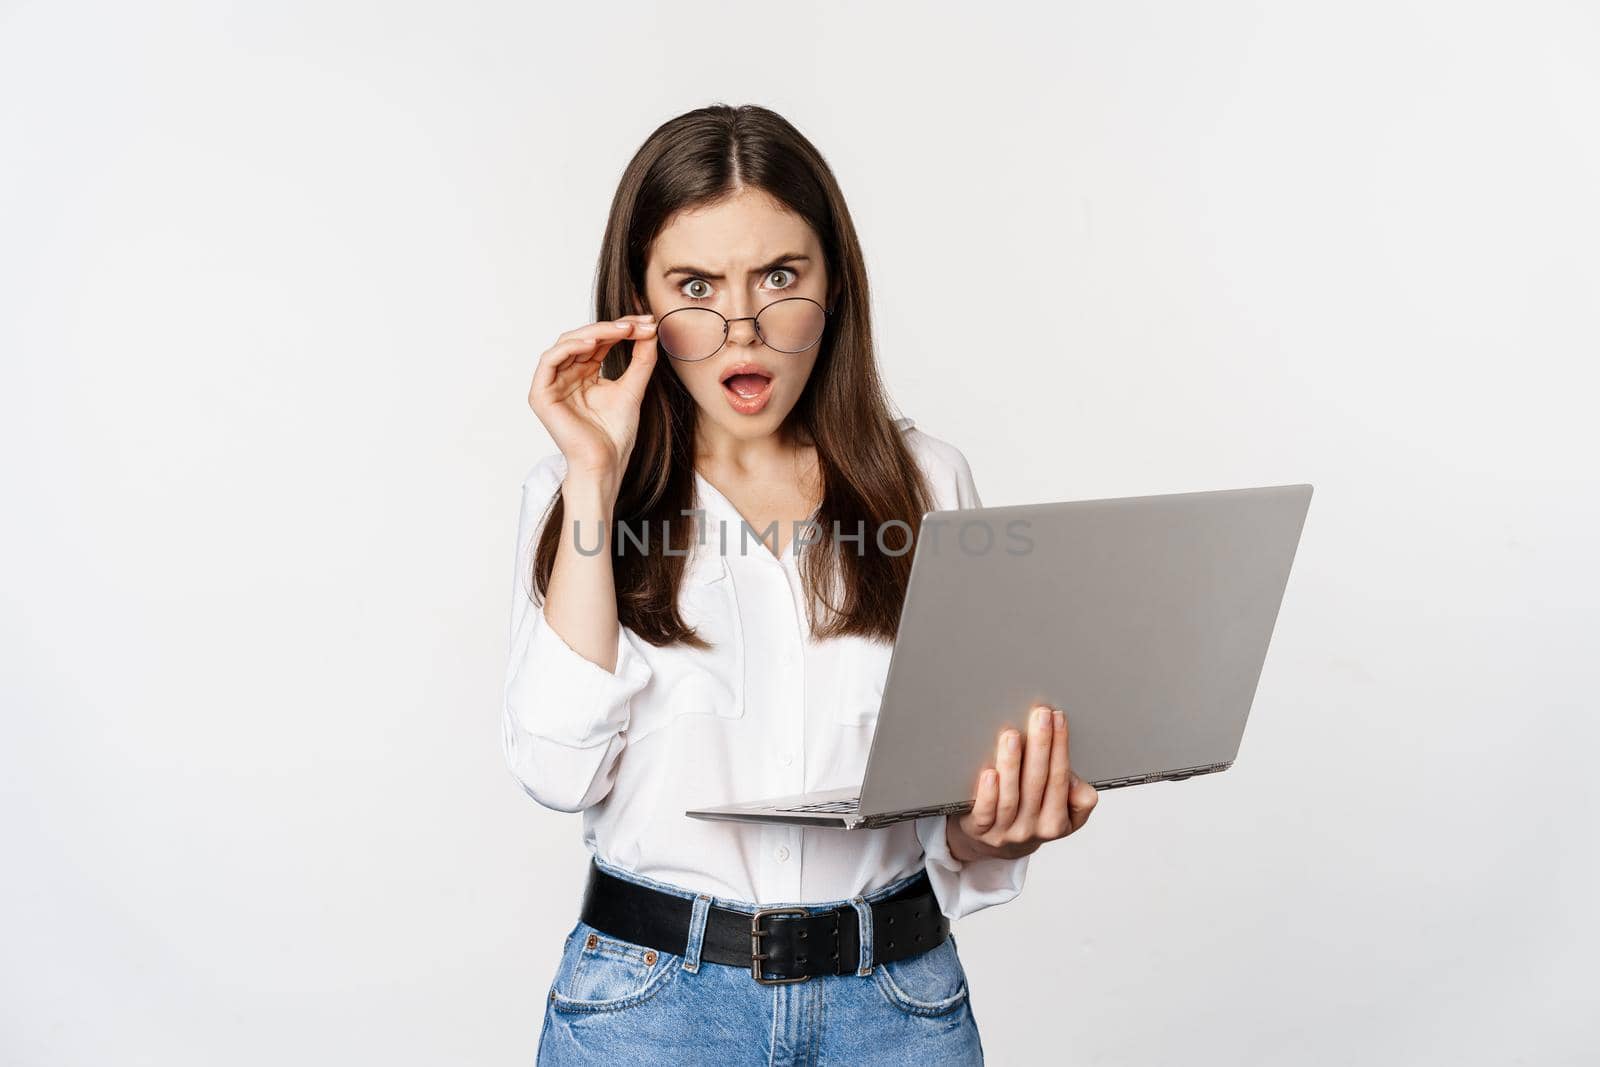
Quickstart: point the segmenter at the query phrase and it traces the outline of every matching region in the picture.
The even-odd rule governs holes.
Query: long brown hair
[[[798,554],[812,633],[819,638],[851,634],[893,640],[910,575],[912,543],[933,498],[890,410],[873,354],[867,274],[853,222],[835,177],[817,149],[782,117],[765,107],[715,105],[684,113],[656,128],[628,163],[612,202],[598,267],[595,300],[597,322],[648,311],[643,281],[650,245],[676,212],[716,202],[749,187],[762,190],[807,222],[820,239],[830,280],[831,313],[811,376],[788,421],[816,450],[824,490],[816,520],[824,536]],[[611,540],[619,622],[655,646],[677,643],[708,647],[681,619],[676,602],[686,557],[657,550],[663,529],[675,554],[687,551],[695,536],[694,501],[694,441],[697,405],[676,375],[658,369],[649,380],[641,409],[638,435],[618,492],[614,523],[631,528],[629,550],[616,551],[622,538],[615,528]],[[564,523],[561,494],[555,493],[535,554],[532,579],[541,599],[547,589]],[[621,341],[606,355],[601,373],[617,379],[631,360],[632,342]],[[648,553],[636,549],[646,532],[650,537]],[[819,621],[818,603],[828,608],[828,620]]]

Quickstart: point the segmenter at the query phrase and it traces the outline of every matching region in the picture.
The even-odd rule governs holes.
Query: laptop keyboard
[[[789,812],[843,813],[856,810],[861,799],[857,796],[840,800],[814,802],[793,807],[783,807],[774,810]]]

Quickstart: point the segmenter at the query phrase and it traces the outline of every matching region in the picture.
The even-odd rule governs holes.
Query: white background
[[[551,446],[524,402],[536,354],[587,317],[601,229],[622,166],[656,124],[711,101],[770,105],[814,140],[838,173],[867,249],[884,370],[900,412],[966,451],[988,504],[1306,482],[1317,490],[1237,766],[1215,779],[1107,792],[1086,831],[1040,851],[1022,897],[957,924],[985,1046],[995,1064],[1554,1064],[1590,1062],[1600,1042],[1596,756],[1596,359],[1600,357],[1600,13],[1584,3],[691,4],[0,4],[0,451],[3,457],[0,1060],[8,1064],[531,1063],[546,991],[585,871],[578,819],[533,805],[503,767],[498,723],[520,476]]]

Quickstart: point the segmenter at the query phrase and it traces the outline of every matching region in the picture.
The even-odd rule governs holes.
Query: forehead
[[[808,223],[760,190],[745,190],[732,199],[677,212],[652,243],[651,262],[657,264],[690,263],[711,270],[760,267],[780,255],[796,252],[820,259],[820,243]]]

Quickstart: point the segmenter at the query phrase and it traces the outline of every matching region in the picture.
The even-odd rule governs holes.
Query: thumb
[[[658,348],[654,330],[651,335],[633,340],[629,364],[617,381],[633,397],[636,403],[641,403],[647,383],[658,360]]]

